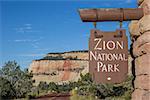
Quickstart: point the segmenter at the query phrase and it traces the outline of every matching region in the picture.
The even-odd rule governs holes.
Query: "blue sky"
[[[80,8],[132,8],[136,8],[137,6],[136,0],[36,0],[19,0],[1,0],[0,3],[0,66],[2,66],[6,61],[11,60],[16,60],[20,64],[22,68],[28,67],[32,60],[42,58],[46,54],[50,52],[59,52],[77,50],[83,50],[88,49],[88,40],[91,28],[93,30],[93,23],[83,23],[80,19],[78,12],[79,7]],[[119,27],[119,22],[100,22],[97,26],[98,29],[106,31],[112,31]],[[128,22],[123,22],[123,28],[127,29],[127,34],[129,37],[128,28]]]

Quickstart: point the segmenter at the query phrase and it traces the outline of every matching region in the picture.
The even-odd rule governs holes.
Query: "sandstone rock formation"
[[[149,15],[150,13],[150,0],[138,0],[142,2],[139,2],[140,6],[139,7],[143,8],[144,14],[145,15]]]
[[[87,51],[73,51],[73,52],[55,53],[51,53],[47,54],[44,58],[37,60],[32,61],[31,65],[30,63],[29,71],[33,73],[33,78],[36,82],[35,81],[36,85],[35,83],[36,86],[40,81],[46,81],[47,83],[52,82],[63,83],[61,82],[77,81],[79,78],[81,73],[83,74],[88,73],[88,55]]]
[[[150,56],[149,54],[145,54],[147,55],[143,55],[135,59],[135,66],[136,66],[135,70],[135,74],[136,76],[141,75],[150,75],[150,67],[148,67],[150,64],[150,60],[149,62]]]
[[[139,3],[139,7],[143,8],[144,16],[138,21],[132,21],[130,25],[129,24],[129,29],[131,36],[133,44],[133,48],[132,53],[133,51],[133,57],[135,68],[135,75],[136,75],[134,83],[134,87],[135,89],[133,93],[132,94],[132,100],[150,100],[150,0],[139,0],[138,3]]]
[[[87,52],[89,51],[84,50],[82,51],[73,51],[69,52],[57,53],[50,53],[46,55],[48,56],[51,57],[49,56],[55,57],[59,57],[57,56],[61,57],[60,56],[65,59],[69,58],[69,57],[77,59],[86,60],[88,60],[88,57]]]
[[[84,74],[89,72],[88,52],[89,51],[75,51],[73,52],[55,53],[51,53],[47,54],[44,58],[37,60],[32,61],[32,62],[29,67],[29,71],[33,73],[33,80],[34,78],[36,82],[35,86],[36,85],[41,81],[46,81],[47,83],[52,82],[63,83],[61,82],[77,81],[80,77],[80,73]],[[128,58],[129,64],[128,62],[129,68],[128,75],[131,75],[132,73],[131,69],[132,71],[131,64],[132,58],[129,54]]]
[[[131,37],[131,40],[134,41],[135,41],[136,37],[138,37],[140,34],[138,21],[136,20],[132,21],[131,22],[129,25],[129,30],[131,34],[130,33]]]
[[[144,54],[149,54],[150,52],[150,48],[149,50],[150,46],[150,31],[149,31],[147,32],[146,32],[143,34],[138,38],[137,39],[133,44],[133,53],[134,57],[136,57],[140,56]]]
[[[135,89],[132,95],[132,100],[149,100],[149,95],[150,91],[145,90],[141,89]]]

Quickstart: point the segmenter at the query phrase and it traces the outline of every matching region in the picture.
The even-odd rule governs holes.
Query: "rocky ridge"
[[[36,86],[40,81],[46,81],[47,83],[51,82],[62,83],[62,82],[77,81],[80,77],[80,73],[85,74],[89,72],[88,54],[88,51],[70,51],[72,52],[55,53],[48,53],[46,56],[41,59],[35,60],[33,60],[29,67],[29,71],[33,73],[33,80],[34,78],[36,82]],[[129,64],[129,70],[128,75],[130,75],[132,74],[131,63],[132,59],[130,55],[128,56]]]

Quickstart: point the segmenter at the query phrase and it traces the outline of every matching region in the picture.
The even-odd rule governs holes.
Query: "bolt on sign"
[[[127,40],[126,31],[123,29],[119,29],[113,32],[105,32],[98,30],[91,30],[91,32],[89,42],[89,71],[92,76],[92,80],[93,79],[95,83],[120,83],[124,81],[127,75],[128,71],[128,44]]]

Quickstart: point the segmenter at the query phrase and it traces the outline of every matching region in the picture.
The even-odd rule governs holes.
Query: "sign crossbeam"
[[[143,9],[141,8],[110,8],[112,9],[108,8],[110,9],[79,9],[79,13],[82,21],[85,22],[95,22],[110,21],[118,21],[122,22],[123,21],[138,20],[143,16]]]

